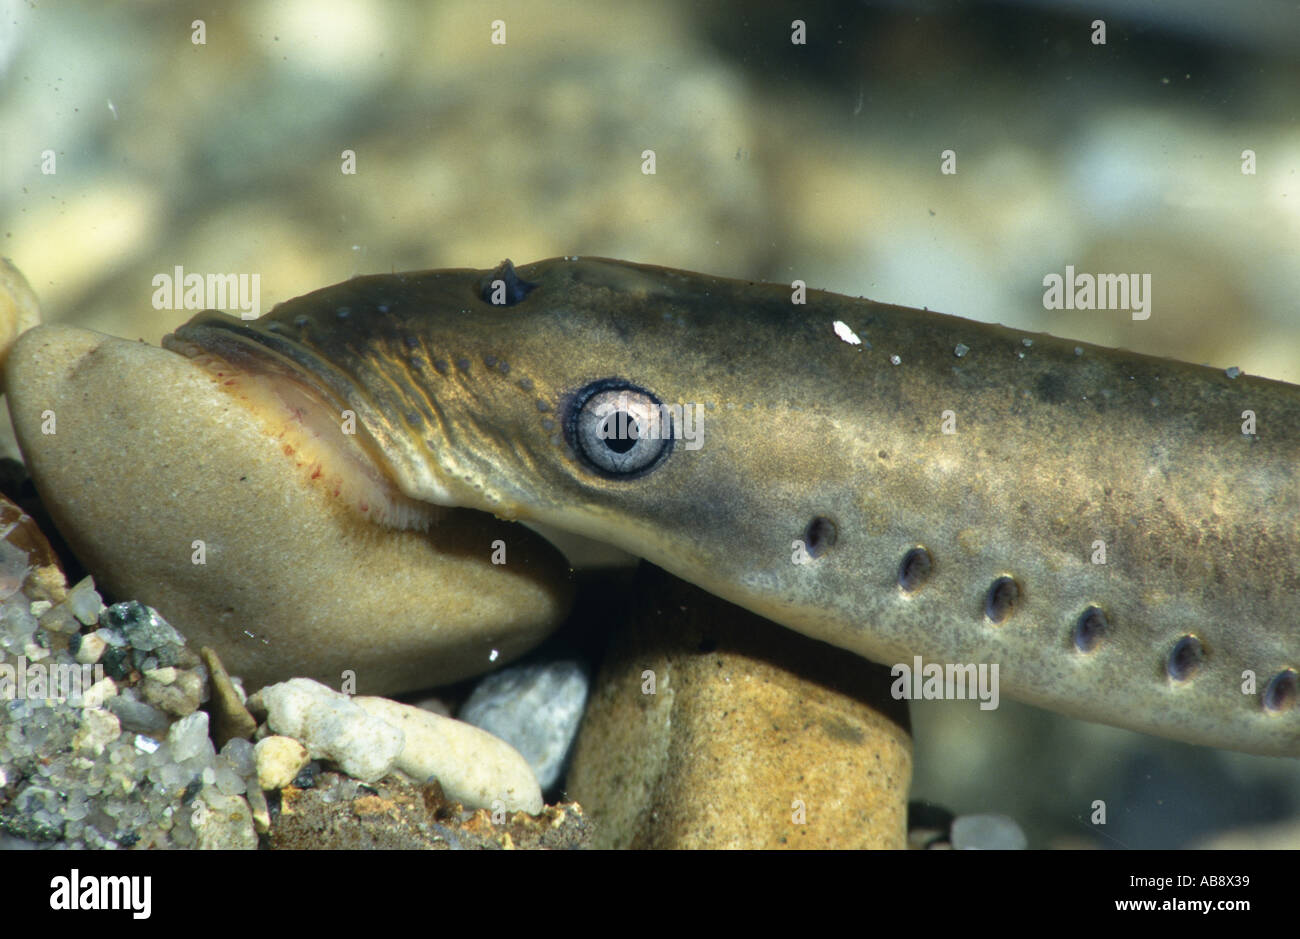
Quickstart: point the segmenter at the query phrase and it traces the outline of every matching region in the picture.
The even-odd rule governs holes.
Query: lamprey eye
[[[654,469],[672,450],[673,430],[671,416],[653,394],[619,379],[606,379],[587,386],[575,397],[568,426],[571,443],[586,464],[595,471],[610,478],[633,478]]]

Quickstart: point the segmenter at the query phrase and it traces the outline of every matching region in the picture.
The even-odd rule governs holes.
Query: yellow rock
[[[392,693],[457,680],[519,656],[541,640],[568,612],[572,590],[563,556],[533,532],[477,513],[451,509],[426,533],[385,529],[354,514],[283,454],[272,427],[187,359],[157,348],[65,326],[42,326],[25,333],[12,351],[5,378],[15,430],[31,475],[53,519],[77,555],[111,595],[150,603],[196,645],[217,649],[229,671],[255,686],[304,675],[335,685],[355,676],[355,692]],[[507,544],[508,565],[491,564],[494,540]]]
[[[254,747],[258,784],[261,790],[277,790],[288,786],[308,763],[310,759],[307,749],[298,741],[292,738],[276,735],[262,738]]]
[[[19,335],[40,323],[40,312],[38,300],[25,278],[7,259],[0,258],[0,370]]]
[[[889,670],[782,628],[655,569],[644,570],[630,605],[636,618],[617,632],[588,705],[567,783],[567,795],[580,803],[594,823],[596,847],[682,848],[904,848],[912,753],[905,704],[891,699]]]

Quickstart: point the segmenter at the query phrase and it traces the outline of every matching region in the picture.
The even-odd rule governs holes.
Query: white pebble
[[[420,781],[436,776],[445,794],[469,808],[494,808],[498,802],[508,811],[522,810],[531,814],[538,814],[543,806],[540,786],[526,760],[510,745],[477,727],[418,708],[378,697],[358,697],[356,703],[375,716],[402,730],[406,742],[397,760],[397,768]]]
[[[391,770],[404,744],[402,731],[358,706],[352,699],[310,679],[296,678],[263,688],[254,698],[260,698],[268,714],[267,723],[276,733],[296,738],[305,744],[313,758],[331,760],[349,775],[366,782],[377,781]]]
[[[101,599],[96,591],[92,577],[87,576],[71,588],[66,599],[65,603],[76,618],[84,625],[88,626],[95,625],[104,607]]]
[[[208,736],[209,715],[202,711],[196,711],[191,714],[174,722],[168,732],[167,740],[174,758],[179,762],[184,762],[202,754],[205,743],[211,745]]]

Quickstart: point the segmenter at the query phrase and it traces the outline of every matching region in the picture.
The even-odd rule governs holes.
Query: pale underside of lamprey
[[[1273,754],[1300,755],[1296,670],[1300,654],[1300,387],[818,291],[744,282],[604,259],[555,259],[524,266],[360,277],[289,301],[254,323],[211,312],[200,314],[165,343],[292,409],[322,464],[358,483],[338,491],[381,524],[419,527],[432,505],[461,506],[552,526],[612,543],[778,623],[885,664],[998,665],[1002,693],[1070,715],[1209,745]]]

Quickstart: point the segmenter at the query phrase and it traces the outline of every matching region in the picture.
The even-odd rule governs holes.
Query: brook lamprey
[[[1300,636],[1300,387],[928,312],[783,285],[756,284],[606,259],[582,258],[478,270],[449,270],[360,277],[287,301],[256,322],[205,311],[164,342],[292,410],[333,491],[381,525],[430,525],[435,506],[461,506],[552,526],[614,544],[784,626],[882,663],[999,664],[1002,693],[1068,715],[1208,745],[1269,754],[1300,755],[1300,709],[1296,705]]]

